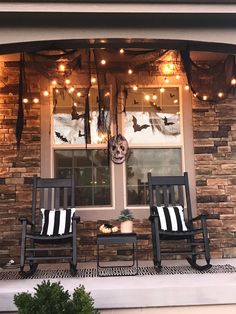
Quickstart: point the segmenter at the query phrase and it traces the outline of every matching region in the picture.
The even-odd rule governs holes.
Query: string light
[[[49,93],[46,89],[44,92],[43,90],[43,96],[47,97],[48,95],[49,97]]]
[[[231,81],[231,84],[234,85],[236,84],[236,79],[234,77]]]
[[[73,104],[74,107],[77,107],[77,103],[75,101]]]
[[[190,86],[186,84],[184,88],[185,88],[186,91],[190,89],[189,87]]]
[[[151,95],[145,95],[144,97],[146,101],[149,101],[151,97],[149,96]]]
[[[74,87],[70,87],[69,91],[67,92],[72,93],[73,93],[75,89]]]
[[[111,95],[109,94],[111,93],[107,92],[105,93],[105,97],[107,97]]]
[[[222,98],[223,97],[223,93],[221,92],[219,92],[218,95],[219,98]]]
[[[180,79],[180,75],[176,75],[176,79],[179,80]]]
[[[204,95],[203,98],[203,99],[205,102],[208,98],[208,96]]]
[[[119,52],[121,53],[119,54],[124,54],[124,49],[122,47]]]
[[[176,104],[177,102],[178,104],[178,99],[176,99],[172,102]]]
[[[164,81],[167,85],[169,83],[169,79],[166,77],[165,76]]]
[[[155,94],[153,94],[152,98],[153,100],[157,100],[157,95]]]
[[[26,98],[24,98],[23,100],[23,104],[24,102],[25,104],[29,102],[30,101]]]
[[[70,79],[66,79],[65,82],[65,84],[68,84],[66,85],[70,84],[71,80],[70,82]]]
[[[96,83],[96,78],[94,77],[91,78],[91,83]]]
[[[138,86],[136,85],[134,85],[133,88],[134,91],[137,91],[138,90]]]
[[[165,92],[165,88],[161,87],[160,90],[161,93],[164,93]]]
[[[58,67],[60,72],[65,72],[65,65],[64,64],[60,64],[59,67]]]
[[[175,70],[175,66],[173,62],[171,62],[172,57],[169,61],[168,59],[166,63],[165,61],[164,64],[162,66],[162,70],[163,74],[168,75],[173,74],[174,70]]]
[[[104,59],[102,59],[101,62],[102,65],[105,65],[106,64],[106,60]]]
[[[128,69],[128,73],[130,76],[133,72],[133,70],[132,69]]]
[[[59,91],[57,88],[55,91],[58,95]]]
[[[52,85],[56,86],[57,85],[57,81],[55,80],[54,80],[50,83],[52,83]]]
[[[34,98],[33,101],[35,104],[38,103],[39,103],[39,99],[38,98]]]
[[[81,95],[81,92],[77,92],[77,96],[80,97],[81,97],[82,93]]]

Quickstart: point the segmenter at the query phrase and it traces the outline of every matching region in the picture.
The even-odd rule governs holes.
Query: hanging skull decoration
[[[117,164],[120,164],[124,162],[126,157],[126,154],[128,150],[128,143],[124,136],[123,136],[120,134],[116,135],[118,136],[113,136],[109,141],[109,149],[112,161]]]

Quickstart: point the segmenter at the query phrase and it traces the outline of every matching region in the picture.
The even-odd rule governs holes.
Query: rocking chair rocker
[[[79,216],[75,216],[74,199],[73,179],[41,178],[34,175],[33,180],[32,207],[32,219],[31,221],[26,218],[20,218],[22,225],[22,231],[20,255],[20,274],[25,277],[33,274],[36,270],[38,265],[38,261],[57,260],[68,260],[70,264],[70,273],[74,276],[77,270],[77,257],[76,230],[77,224],[80,220]],[[29,272],[24,271],[25,262],[29,262]]]
[[[161,257],[165,255],[184,255],[191,267],[201,271],[211,268],[210,259],[210,254],[208,234],[206,220],[209,219],[219,219],[218,214],[202,214],[194,218],[192,216],[192,211],[190,198],[188,176],[186,171],[183,176],[153,176],[148,172],[148,187],[149,193],[150,215],[149,219],[151,223],[153,250],[153,260],[155,268],[159,271],[161,270]],[[166,240],[172,241],[184,240],[180,246],[180,242],[172,250],[162,249],[161,246],[161,242]],[[197,256],[205,255],[206,265],[199,265],[197,262]]]

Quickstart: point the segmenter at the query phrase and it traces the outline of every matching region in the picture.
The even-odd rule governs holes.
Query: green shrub
[[[50,283],[50,281],[44,281],[35,288],[35,294],[33,295],[27,292],[19,293],[14,296],[14,302],[17,307],[20,314],[100,314],[94,307],[94,301],[91,296],[90,292],[86,292],[84,286],[81,285],[77,288],[76,288],[71,299],[67,289],[66,292],[60,282],[56,283]]]

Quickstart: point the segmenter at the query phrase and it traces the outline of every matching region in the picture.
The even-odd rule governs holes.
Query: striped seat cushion
[[[55,210],[47,210],[43,208],[41,209],[42,217],[42,227],[41,232],[40,234],[44,236],[56,236],[71,233],[72,231],[72,218],[75,212],[75,208],[64,210],[65,209]]]
[[[169,207],[161,206],[155,206],[157,207],[153,207],[153,214],[158,214],[159,218],[160,225],[160,229],[164,231],[187,231],[187,227],[184,218],[184,210],[182,206],[167,206]]]

